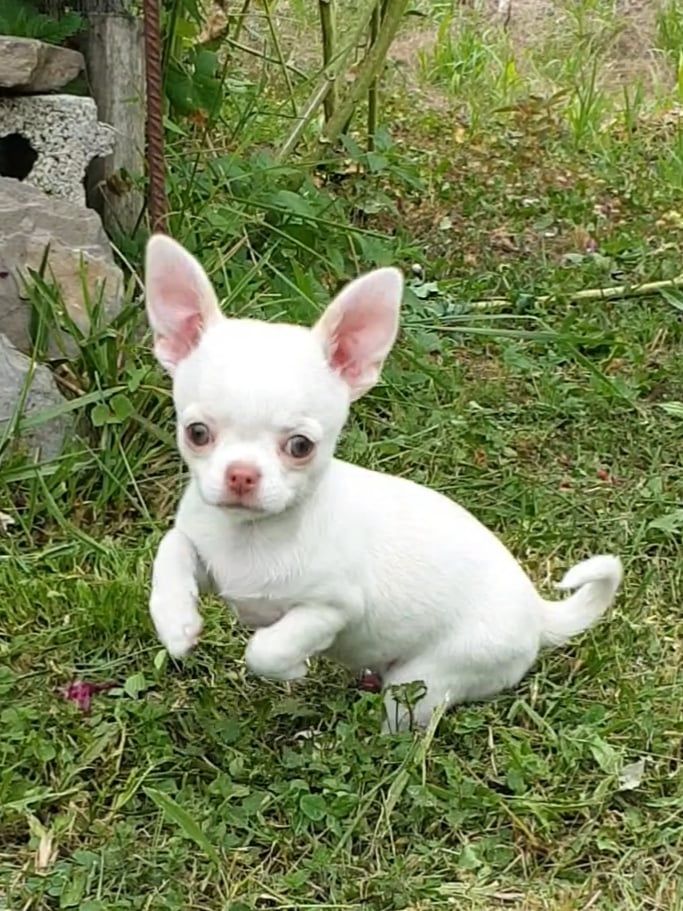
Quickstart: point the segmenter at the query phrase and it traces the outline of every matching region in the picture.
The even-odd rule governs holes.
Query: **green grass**
[[[656,22],[657,29],[656,36],[657,43],[659,48],[672,55],[674,63],[678,64],[683,44],[683,5],[677,0],[666,0],[660,6],[657,13]]]
[[[503,909],[683,909],[682,621],[683,294],[673,288],[656,297],[571,303],[571,291],[675,277],[681,272],[683,161],[680,127],[644,98],[614,119],[591,113],[580,136],[563,106],[529,97],[522,88],[509,110],[463,126],[439,110],[419,109],[399,90],[385,102],[394,142],[381,142],[372,159],[350,144],[360,175],[330,165],[313,179],[305,167],[274,168],[262,154],[247,154],[253,132],[223,154],[203,155],[203,134],[181,121],[168,151],[175,233],[201,255],[230,312],[310,321],[342,279],[376,262],[420,263],[426,277],[409,281],[402,336],[380,386],[355,408],[341,447],[344,457],[429,484],[457,499],[500,534],[546,593],[567,567],[592,552],[615,551],[625,559],[625,587],[609,619],[562,650],[547,652],[521,686],[488,704],[457,709],[442,719],[435,734],[380,738],[380,697],[358,692],[343,670],[320,662],[306,681],[290,688],[246,677],[242,661],[246,634],[216,600],[205,602],[206,629],[196,653],[183,665],[169,661],[155,640],[146,607],[151,559],[181,490],[167,382],[151,363],[135,290],[115,334],[104,329],[87,343],[67,376],[85,437],[58,465],[34,467],[10,453],[0,465],[0,507],[17,521],[0,540],[0,900],[10,909],[367,909],[383,911],[441,908]],[[63,699],[59,690],[75,678],[115,684],[85,715]],[[54,319],[49,282],[37,283],[33,293],[46,321]],[[481,309],[474,302],[490,298],[507,300]],[[125,250],[137,263],[139,246]]]

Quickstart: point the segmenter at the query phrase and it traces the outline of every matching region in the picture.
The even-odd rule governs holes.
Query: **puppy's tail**
[[[541,646],[559,645],[591,626],[598,620],[611,604],[622,580],[623,571],[621,561],[617,557],[606,555],[592,557],[576,565],[568,571],[556,588],[563,590],[576,590],[567,600],[559,602],[542,601],[543,623],[541,635]]]

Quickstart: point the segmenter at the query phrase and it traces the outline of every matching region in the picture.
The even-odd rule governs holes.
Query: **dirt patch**
[[[664,78],[669,66],[661,54],[655,49],[656,19],[660,4],[651,0],[615,0],[610,23],[606,22],[604,14],[600,23],[597,14],[586,17],[584,28],[603,32],[606,45],[602,64],[602,81],[607,85],[621,86],[641,81],[646,87],[652,87]],[[509,25],[509,33],[515,47],[523,52],[532,47],[537,47],[558,34],[563,25],[571,22],[569,3],[550,0],[512,0],[512,13]]]
[[[418,26],[409,28],[404,27],[394,41],[390,49],[388,57],[389,63],[394,65],[395,72],[414,96],[415,102],[437,112],[444,112],[453,107],[453,99],[442,89],[427,82],[423,77],[421,67],[421,55],[429,52],[434,45],[438,30],[432,26]]]
[[[653,90],[656,86],[671,81],[671,66],[663,53],[656,48],[656,20],[660,3],[649,0],[615,0],[609,16],[604,11],[586,14],[581,21],[569,0],[511,0],[511,10],[507,30],[520,70],[525,72],[534,88],[532,57],[538,53],[563,55],[562,42],[570,43],[575,34],[592,35],[600,52],[599,82],[603,88],[621,91],[623,86],[642,84],[645,90]],[[409,76],[414,86],[424,89],[420,66],[420,55],[430,52],[438,37],[438,26],[425,20],[411,19],[402,29],[391,49],[390,56]],[[487,0],[483,3],[461,3],[469,15],[473,7],[480,17],[482,29],[497,29],[502,26],[496,15],[497,0]],[[439,107],[445,104],[444,94],[433,88],[430,94],[439,100]],[[452,29],[456,31],[459,23],[455,15]]]

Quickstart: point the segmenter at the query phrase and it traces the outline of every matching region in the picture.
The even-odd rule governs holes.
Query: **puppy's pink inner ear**
[[[395,317],[392,311],[380,303],[369,302],[361,304],[343,313],[331,334],[328,354],[330,365],[349,381],[360,378],[368,368],[380,364],[387,352],[393,338]]]
[[[354,280],[332,301],[314,328],[314,333],[321,342],[328,364],[348,385],[352,400],[362,395],[377,382],[382,365],[396,338],[403,283],[401,273],[394,269],[380,269]]]
[[[150,314],[155,335],[155,353],[165,367],[171,369],[188,355],[198,345],[204,326],[200,296],[202,291],[194,286],[194,276],[170,267],[166,274],[151,277],[149,284],[150,293],[148,297]]]
[[[344,319],[330,338],[328,357],[330,366],[350,380],[358,378],[361,372],[361,361],[364,357],[363,352],[363,341],[361,336],[362,326],[352,329],[347,325]]]
[[[181,246],[164,235],[154,235],[148,242],[146,258],[146,304],[149,321],[154,335],[155,354],[164,368],[172,373],[179,362],[188,356],[198,346],[202,334],[210,322],[220,318],[220,312],[215,294],[209,280],[200,264]]]
[[[203,327],[203,322],[199,313],[193,312],[185,316],[181,316],[168,335],[161,331],[156,342],[157,351],[162,359],[176,363],[186,357],[198,345]]]

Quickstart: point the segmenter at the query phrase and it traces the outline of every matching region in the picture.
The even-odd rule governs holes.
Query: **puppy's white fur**
[[[202,578],[208,578],[245,624],[255,630],[246,650],[246,666],[255,674],[283,681],[305,676],[309,657],[325,653],[357,671],[369,668],[381,675],[385,688],[421,679],[428,690],[417,706],[416,721],[426,723],[436,706],[487,698],[518,682],[532,666],[541,647],[560,644],[594,623],[610,605],[621,581],[621,562],[613,556],[594,556],[570,570],[559,587],[577,591],[560,604],[544,601],[506,547],[468,512],[440,494],[407,481],[336,460],[332,455],[351,402],[374,384],[397,333],[403,279],[396,269],[379,269],[347,285],[313,329],[222,317],[208,277],[193,257],[171,239],[157,235],[149,241],[146,266],[147,304],[158,359],[172,375],[179,447],[192,475],[172,528],[163,539],[155,561],[150,609],[159,637],[172,656],[184,656],[196,643],[203,625],[196,605]],[[226,477],[234,464],[248,465],[260,479],[246,502],[232,500]],[[298,461],[286,455],[291,436],[304,436],[314,444],[313,455]],[[388,692],[385,700],[389,727],[400,727],[405,721]],[[210,440],[194,447],[187,426],[200,423]]]

